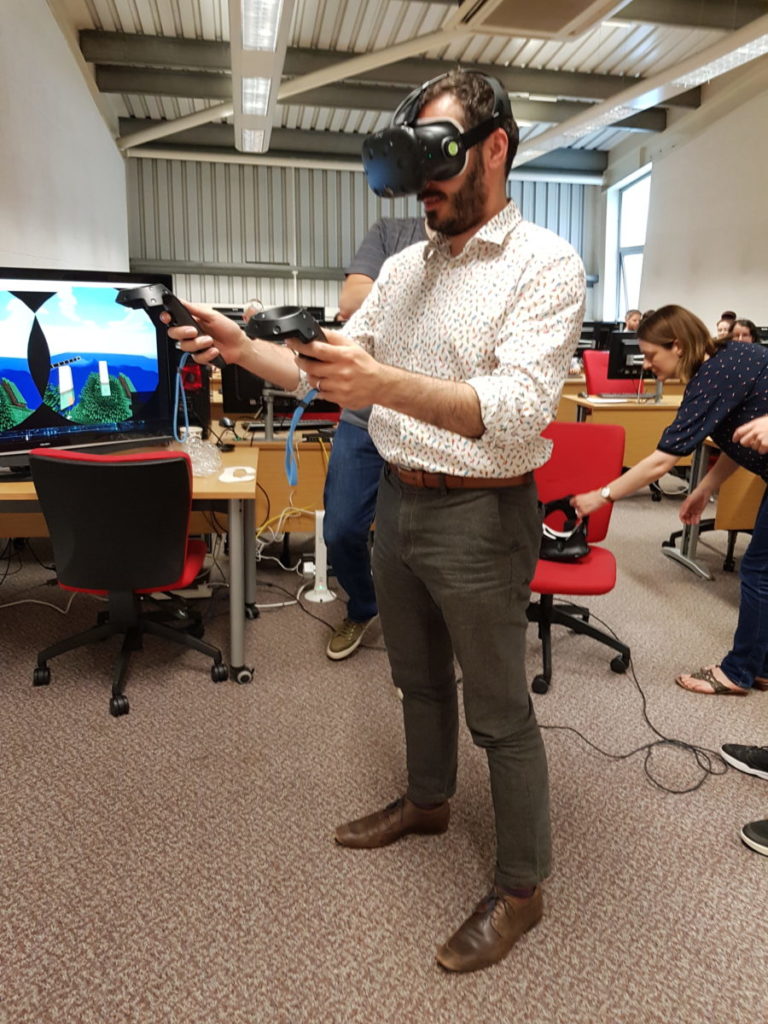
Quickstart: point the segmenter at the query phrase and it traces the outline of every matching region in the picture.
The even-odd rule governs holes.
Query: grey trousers
[[[456,790],[458,707],[453,654],[460,665],[465,718],[474,743],[486,750],[495,818],[497,846],[495,882],[512,887],[535,885],[548,874],[550,865],[549,805],[546,754],[529,695],[525,671],[526,609],[542,533],[534,483],[503,489],[451,490],[408,487],[385,467],[379,493],[372,561],[381,624],[395,685],[402,689],[408,776],[407,796],[416,803],[430,804],[450,798]]]

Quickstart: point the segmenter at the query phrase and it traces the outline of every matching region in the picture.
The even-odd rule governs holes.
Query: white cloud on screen
[[[15,358],[26,359],[29,335],[34,317],[34,313],[21,301],[7,292],[0,292],[0,354],[8,358]]]

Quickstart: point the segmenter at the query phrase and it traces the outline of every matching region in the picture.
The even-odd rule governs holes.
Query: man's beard
[[[437,189],[431,189],[423,192],[418,196],[420,200],[429,195],[438,195],[446,200],[449,208],[441,217],[437,208],[427,211],[426,216],[427,224],[430,229],[448,236],[460,235],[481,223],[484,217],[488,192],[481,163],[476,154],[467,174],[464,184],[455,194],[449,196]]]

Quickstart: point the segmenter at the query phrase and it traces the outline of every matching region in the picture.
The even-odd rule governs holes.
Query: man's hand
[[[307,373],[310,385],[317,390],[321,398],[347,408],[361,408],[376,403],[385,404],[383,392],[388,373],[394,369],[379,363],[358,345],[351,341],[340,332],[323,328],[326,340],[306,343],[290,338],[286,340],[286,345],[296,354],[299,367]]]
[[[196,336],[191,326],[182,326],[169,328],[168,335],[176,344],[178,348],[191,354],[196,362],[204,365],[210,363],[216,356],[221,355],[227,363],[236,363],[240,361],[248,339],[237,325],[222,314],[208,306],[184,302],[183,304],[189,311],[200,326],[201,334]],[[166,322],[171,318],[168,314],[161,314],[161,318]]]
[[[751,448],[762,455],[768,452],[768,416],[762,416],[742,425],[735,430],[733,436],[733,441],[739,443],[743,446]]]

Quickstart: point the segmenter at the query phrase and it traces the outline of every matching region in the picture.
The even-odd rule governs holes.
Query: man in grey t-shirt
[[[357,649],[368,626],[377,613],[368,543],[383,462],[368,433],[367,426],[370,411],[369,407],[361,410],[344,409],[335,435],[324,492],[324,538],[335,574],[348,596],[347,615],[331,637],[326,649],[327,656],[333,660],[345,659]],[[379,219],[369,230],[348,268],[340,297],[340,319],[346,320],[362,305],[386,258],[413,244],[427,239],[424,218]]]

